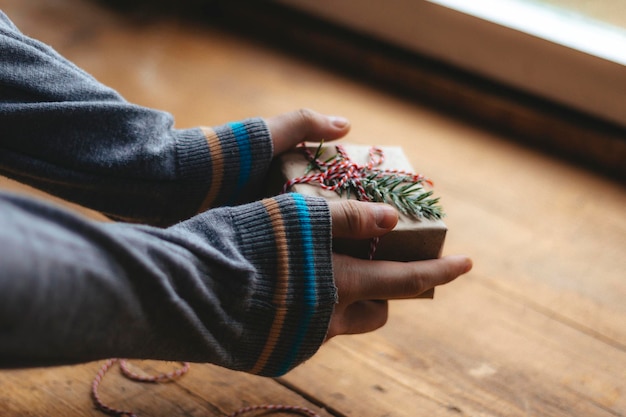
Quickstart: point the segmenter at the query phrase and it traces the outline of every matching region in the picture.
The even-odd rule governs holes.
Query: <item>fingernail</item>
[[[462,263],[462,268],[463,274],[468,272],[472,269],[473,265],[472,259],[464,255],[453,255],[450,257],[453,257],[459,259]]]
[[[340,129],[344,128],[349,124],[349,120],[343,117],[337,116],[329,116],[330,121],[333,126]]]
[[[388,205],[384,204],[377,204],[375,207],[375,215],[376,225],[381,228],[386,229],[392,229],[396,224],[398,220],[398,215],[396,210],[392,207]]]

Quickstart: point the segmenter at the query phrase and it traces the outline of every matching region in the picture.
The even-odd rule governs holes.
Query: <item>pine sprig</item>
[[[362,168],[362,177],[358,180],[363,188],[369,200],[375,202],[381,202],[392,204],[404,215],[415,218],[423,218],[431,220],[444,218],[443,208],[439,205],[439,197],[433,197],[433,191],[429,191],[424,188],[425,179],[401,174],[388,172],[384,170]],[[322,142],[317,149],[306,170],[307,174],[315,169],[324,172],[328,169],[325,165],[332,162],[336,159],[343,159],[343,156],[338,153],[322,163],[319,159],[323,153]],[[359,191],[357,180],[351,179],[342,184],[336,191],[341,197],[353,195],[358,197]],[[331,186],[336,185],[338,180],[334,180],[325,185]]]

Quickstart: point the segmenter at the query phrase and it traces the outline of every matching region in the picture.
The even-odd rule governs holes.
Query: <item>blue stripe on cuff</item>
[[[301,248],[303,257],[304,304],[299,326],[298,331],[294,338],[292,348],[279,370],[282,375],[289,370],[296,359],[305,336],[308,330],[316,308],[317,302],[317,297],[315,281],[314,256],[314,250],[311,221],[308,207],[305,200],[302,195],[295,193],[291,193],[301,225],[301,236],[302,244]]]
[[[236,188],[233,192],[233,194],[230,199],[232,201],[238,194],[248,181],[249,180],[252,167],[252,153],[249,135],[244,124],[240,122],[233,122],[228,124],[237,142],[239,153],[239,158],[240,168]]]

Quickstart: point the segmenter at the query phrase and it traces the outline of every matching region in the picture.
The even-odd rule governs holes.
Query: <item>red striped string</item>
[[[318,414],[308,408],[296,406],[278,405],[266,404],[268,405],[260,405],[245,407],[242,408],[229,415],[228,417],[237,417],[251,412],[258,411],[265,411],[271,413],[275,413],[280,412],[298,414],[311,417],[320,417]]]
[[[336,157],[324,162],[316,158],[306,146],[302,144],[303,149],[309,162],[315,164],[319,170],[289,180],[284,184],[282,192],[288,192],[295,184],[309,184],[318,186],[324,190],[335,191],[339,190],[349,181],[356,189],[356,199],[363,201],[372,201],[363,185],[363,179],[368,178],[375,179],[390,175],[405,178],[407,182],[425,182],[432,186],[432,181],[419,174],[415,174],[407,171],[394,169],[383,169],[377,168],[384,163],[385,158],[383,150],[379,147],[373,146],[369,149],[369,160],[364,164],[358,164],[351,159],[343,146],[339,144],[335,146],[337,153]],[[369,260],[373,260],[379,240],[377,236],[370,240]]]
[[[93,401],[96,408],[106,414],[118,417],[138,417],[135,413],[131,411],[118,409],[108,405],[102,400],[99,394],[99,389],[103,379],[107,372],[118,362],[122,374],[128,379],[140,382],[153,383],[161,383],[174,381],[189,372],[190,366],[188,362],[180,362],[183,366],[170,372],[153,375],[141,375],[131,370],[126,360],[114,358],[115,359],[108,359],[101,367],[93,380],[91,392]],[[242,407],[231,414],[227,417],[237,417],[257,411],[263,411],[267,413],[276,413],[280,412],[298,414],[308,417],[320,417],[317,413],[305,407],[294,406],[275,404],[267,404]]]
[[[118,362],[123,375],[129,379],[140,382],[157,383],[170,382],[181,377],[189,371],[190,365],[186,362],[181,362],[182,367],[167,373],[162,373],[155,375],[141,375],[134,372],[130,369],[126,360],[114,358],[115,359],[109,359],[105,362],[97,373],[92,383],[92,398],[96,407],[101,411],[110,415],[122,417],[138,417],[131,411],[117,409],[106,404],[102,401],[99,395],[99,387],[106,373]]]
[[[379,177],[387,175],[395,175],[401,177],[405,177],[408,182],[425,182],[432,186],[432,181],[420,174],[415,174],[404,170],[376,168],[385,162],[384,152],[380,147],[372,146],[369,151],[369,161],[365,164],[358,164],[351,159],[342,145],[336,145],[337,157],[325,162],[316,158],[304,144],[303,148],[309,162],[315,163],[321,170],[288,180],[283,187],[283,193],[287,191],[296,184],[305,183],[317,185],[326,190],[336,191],[345,185],[348,181],[352,181],[357,189],[357,199],[364,201],[371,201],[362,184],[364,178],[369,177],[374,173]]]

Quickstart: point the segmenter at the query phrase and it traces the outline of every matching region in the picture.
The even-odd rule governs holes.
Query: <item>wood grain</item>
[[[169,18],[138,18],[126,16],[84,0],[0,0],[0,7],[28,34],[43,40],[134,102],[174,113],[179,127],[212,125],[256,115],[267,116],[302,107],[349,117],[353,126],[346,142],[402,147],[416,170],[434,179],[436,189],[448,214],[445,221],[449,229],[444,254],[465,252],[473,257],[475,268],[467,277],[438,289],[436,299],[392,303],[390,321],[383,329],[366,336],[336,338],[324,346],[312,360],[276,382],[204,365],[192,366],[192,372],[176,383],[160,385],[129,383],[114,372],[104,382],[102,393],[109,402],[138,411],[140,416],[226,415],[242,405],[266,402],[325,407],[324,416],[626,416],[626,399],[626,192],[623,185],[524,147],[501,134],[481,129],[418,102],[399,97],[223,29]],[[94,363],[71,367],[0,371],[0,404],[6,417],[56,415],[74,416],[99,415],[89,399],[89,385],[99,365]],[[0,185],[41,198],[49,196],[4,179]],[[95,218],[97,213],[69,206]]]
[[[283,403],[309,408],[323,417],[328,417],[328,413],[273,380],[235,372],[209,365],[193,364],[188,374],[178,381],[159,384],[133,382],[123,377],[117,368],[112,368],[106,375],[101,385],[100,394],[103,401],[112,407],[133,412],[140,416],[216,416],[229,415],[242,407],[250,405]],[[99,416],[104,415],[94,407],[90,395],[91,383],[101,364],[96,362],[78,366],[47,368],[32,370],[5,370],[0,373],[0,403],[3,407],[3,416]],[[150,361],[134,361],[133,365],[139,369],[153,374],[173,369],[177,365]]]

